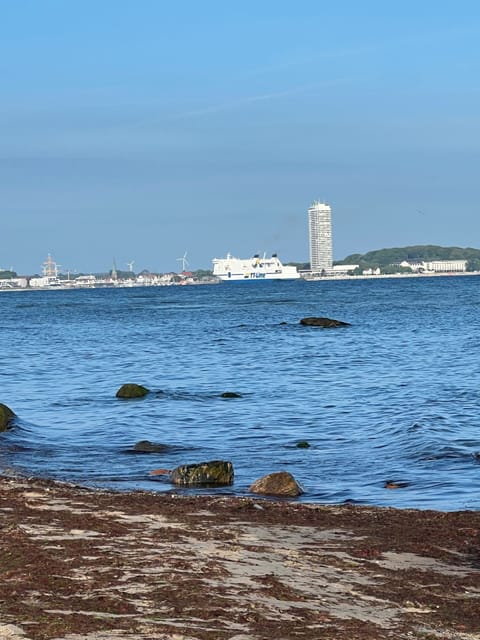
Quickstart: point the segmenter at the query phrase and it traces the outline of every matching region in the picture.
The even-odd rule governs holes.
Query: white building
[[[466,272],[467,260],[435,260],[433,261],[425,262],[425,271],[442,272]]]
[[[308,210],[310,254],[310,268],[312,272],[328,271],[332,269],[332,233],[331,210],[330,204],[314,201]]]
[[[434,260],[432,261],[413,262],[405,261],[401,262],[400,266],[405,267],[409,267],[412,271],[417,272],[450,273],[451,272],[466,272],[467,268],[467,260]]]
[[[356,270],[359,266],[358,264],[343,264],[339,265],[335,265],[333,266],[331,271],[333,275],[345,275],[350,273]]]
[[[13,278],[9,279],[0,279],[0,289],[9,289],[22,288],[26,288],[28,284],[27,278]]]

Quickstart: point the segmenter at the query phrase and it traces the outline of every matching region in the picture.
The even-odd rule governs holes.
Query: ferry
[[[213,258],[213,275],[223,281],[251,281],[274,280],[292,280],[301,278],[295,266],[283,266],[276,253],[267,258],[265,253],[262,258],[258,253],[249,259],[241,259],[233,257],[231,254],[227,254],[226,258]]]

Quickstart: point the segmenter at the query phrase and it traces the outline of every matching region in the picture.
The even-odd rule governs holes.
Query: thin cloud
[[[313,83],[292,88],[281,91],[242,97],[232,101],[220,103],[182,113],[174,117],[176,119],[185,119],[218,113],[226,111],[234,110],[253,103],[280,99],[307,92],[313,89],[317,89],[340,84],[345,84],[359,79],[346,77],[320,83]]]

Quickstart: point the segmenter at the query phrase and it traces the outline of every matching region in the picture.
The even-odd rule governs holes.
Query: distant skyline
[[[480,183],[477,176],[480,151],[480,5],[472,0],[386,3],[382,0],[331,2],[320,0],[243,0],[239,2],[180,0],[174,3],[160,0],[0,0],[0,68],[3,86],[0,104],[0,203],[2,240],[0,267],[38,274],[49,252],[65,271],[106,272],[115,258],[118,269],[128,270],[128,262],[135,260],[135,270],[176,271],[186,250],[191,269],[211,268],[212,257],[277,252],[283,262],[309,260],[308,208],[315,199],[331,203],[334,260],[380,248],[424,244],[480,247]]]

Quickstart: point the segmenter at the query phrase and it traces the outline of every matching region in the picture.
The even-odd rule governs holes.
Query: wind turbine
[[[182,258],[177,258],[177,261],[181,261],[182,263],[182,272],[184,272],[186,271],[186,267],[189,266],[189,263],[186,257],[187,256],[187,252],[186,250]]]
[[[133,266],[135,262],[136,261],[132,260],[131,261],[126,263],[129,268],[129,272],[133,272]]]

